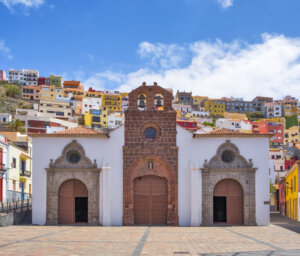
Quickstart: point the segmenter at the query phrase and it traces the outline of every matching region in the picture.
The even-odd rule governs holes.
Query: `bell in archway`
[[[145,108],[146,107],[145,102],[145,96],[144,95],[140,95],[138,99],[139,102],[138,107],[141,108]]]
[[[158,95],[156,103],[156,107],[161,107],[162,106],[161,97],[159,96]]]

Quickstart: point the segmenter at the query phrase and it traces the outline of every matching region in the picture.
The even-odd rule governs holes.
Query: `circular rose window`
[[[71,151],[67,153],[67,159],[70,163],[75,164],[79,162],[81,158],[78,152],[74,151]]]
[[[144,134],[146,139],[150,139],[151,140],[156,138],[156,129],[153,127],[148,127],[144,130]]]
[[[222,154],[221,159],[222,157],[222,161],[226,163],[230,163],[234,160],[235,156],[233,152],[228,150],[225,150]]]

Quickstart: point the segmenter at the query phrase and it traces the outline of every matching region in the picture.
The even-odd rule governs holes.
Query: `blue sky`
[[[51,73],[63,75],[65,79],[80,79],[86,87],[91,87],[130,90],[145,81],[150,84],[156,80],[165,87],[170,87],[175,90],[180,89],[192,90],[196,94],[205,94],[209,96],[238,96],[246,98],[259,94],[266,94],[278,97],[291,93],[299,95],[300,67],[299,63],[300,53],[299,16],[300,0],[100,0],[58,0],[0,0],[0,69],[21,68],[39,69],[41,76],[47,76]]]

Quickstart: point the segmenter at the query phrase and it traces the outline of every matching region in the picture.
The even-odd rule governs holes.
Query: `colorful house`
[[[206,100],[204,103],[204,105],[205,111],[209,111],[210,115],[210,116],[215,117],[224,117],[225,109],[225,104],[223,103],[219,103],[218,101],[214,100]]]
[[[90,109],[88,112],[84,113],[84,116],[85,126],[87,126],[91,128],[96,128],[107,127],[108,121],[108,112],[106,107],[102,107],[99,109]]]
[[[299,127],[297,126],[293,126],[288,129],[285,129],[284,132],[284,144],[291,143],[289,142],[298,143],[300,141],[299,138]]]
[[[6,151],[5,180],[6,181],[2,180],[2,184],[5,183],[6,190],[5,193],[5,200],[8,201],[26,199],[31,197],[32,191],[32,149],[31,142],[28,141],[28,137],[19,133],[15,132],[1,132],[1,138],[5,137],[8,142],[8,146]]]
[[[286,214],[286,179],[284,178],[282,179],[281,180],[278,185],[279,193],[279,211],[282,216],[285,216]]]
[[[284,133],[284,131],[283,124],[275,122],[267,121],[269,120],[265,120],[263,121],[257,122],[253,122],[252,127],[252,132],[255,133],[265,134],[269,134],[273,135],[270,140],[272,144],[277,145],[279,145],[283,143],[284,141],[284,137],[283,139]]]
[[[63,96],[66,98],[68,98],[70,93],[71,95],[72,93],[72,98],[70,99],[77,101],[82,101],[82,100],[84,97],[84,87],[81,83],[80,81],[75,81],[71,80],[73,81],[64,81],[63,92]]]
[[[107,108],[107,109],[112,111],[121,112],[122,110],[122,98],[120,94],[110,93],[106,93],[102,95],[102,106]]]
[[[286,216],[293,220],[300,221],[300,218],[299,213],[300,215],[299,206],[300,192],[299,185],[300,173],[300,169],[299,167],[300,161],[297,161],[294,165],[285,176],[286,184]]]

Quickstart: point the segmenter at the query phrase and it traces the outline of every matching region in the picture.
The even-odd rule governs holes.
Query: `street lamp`
[[[291,187],[293,186],[289,187],[289,182],[286,182],[286,188],[291,190],[292,191],[293,191],[293,187]]]

